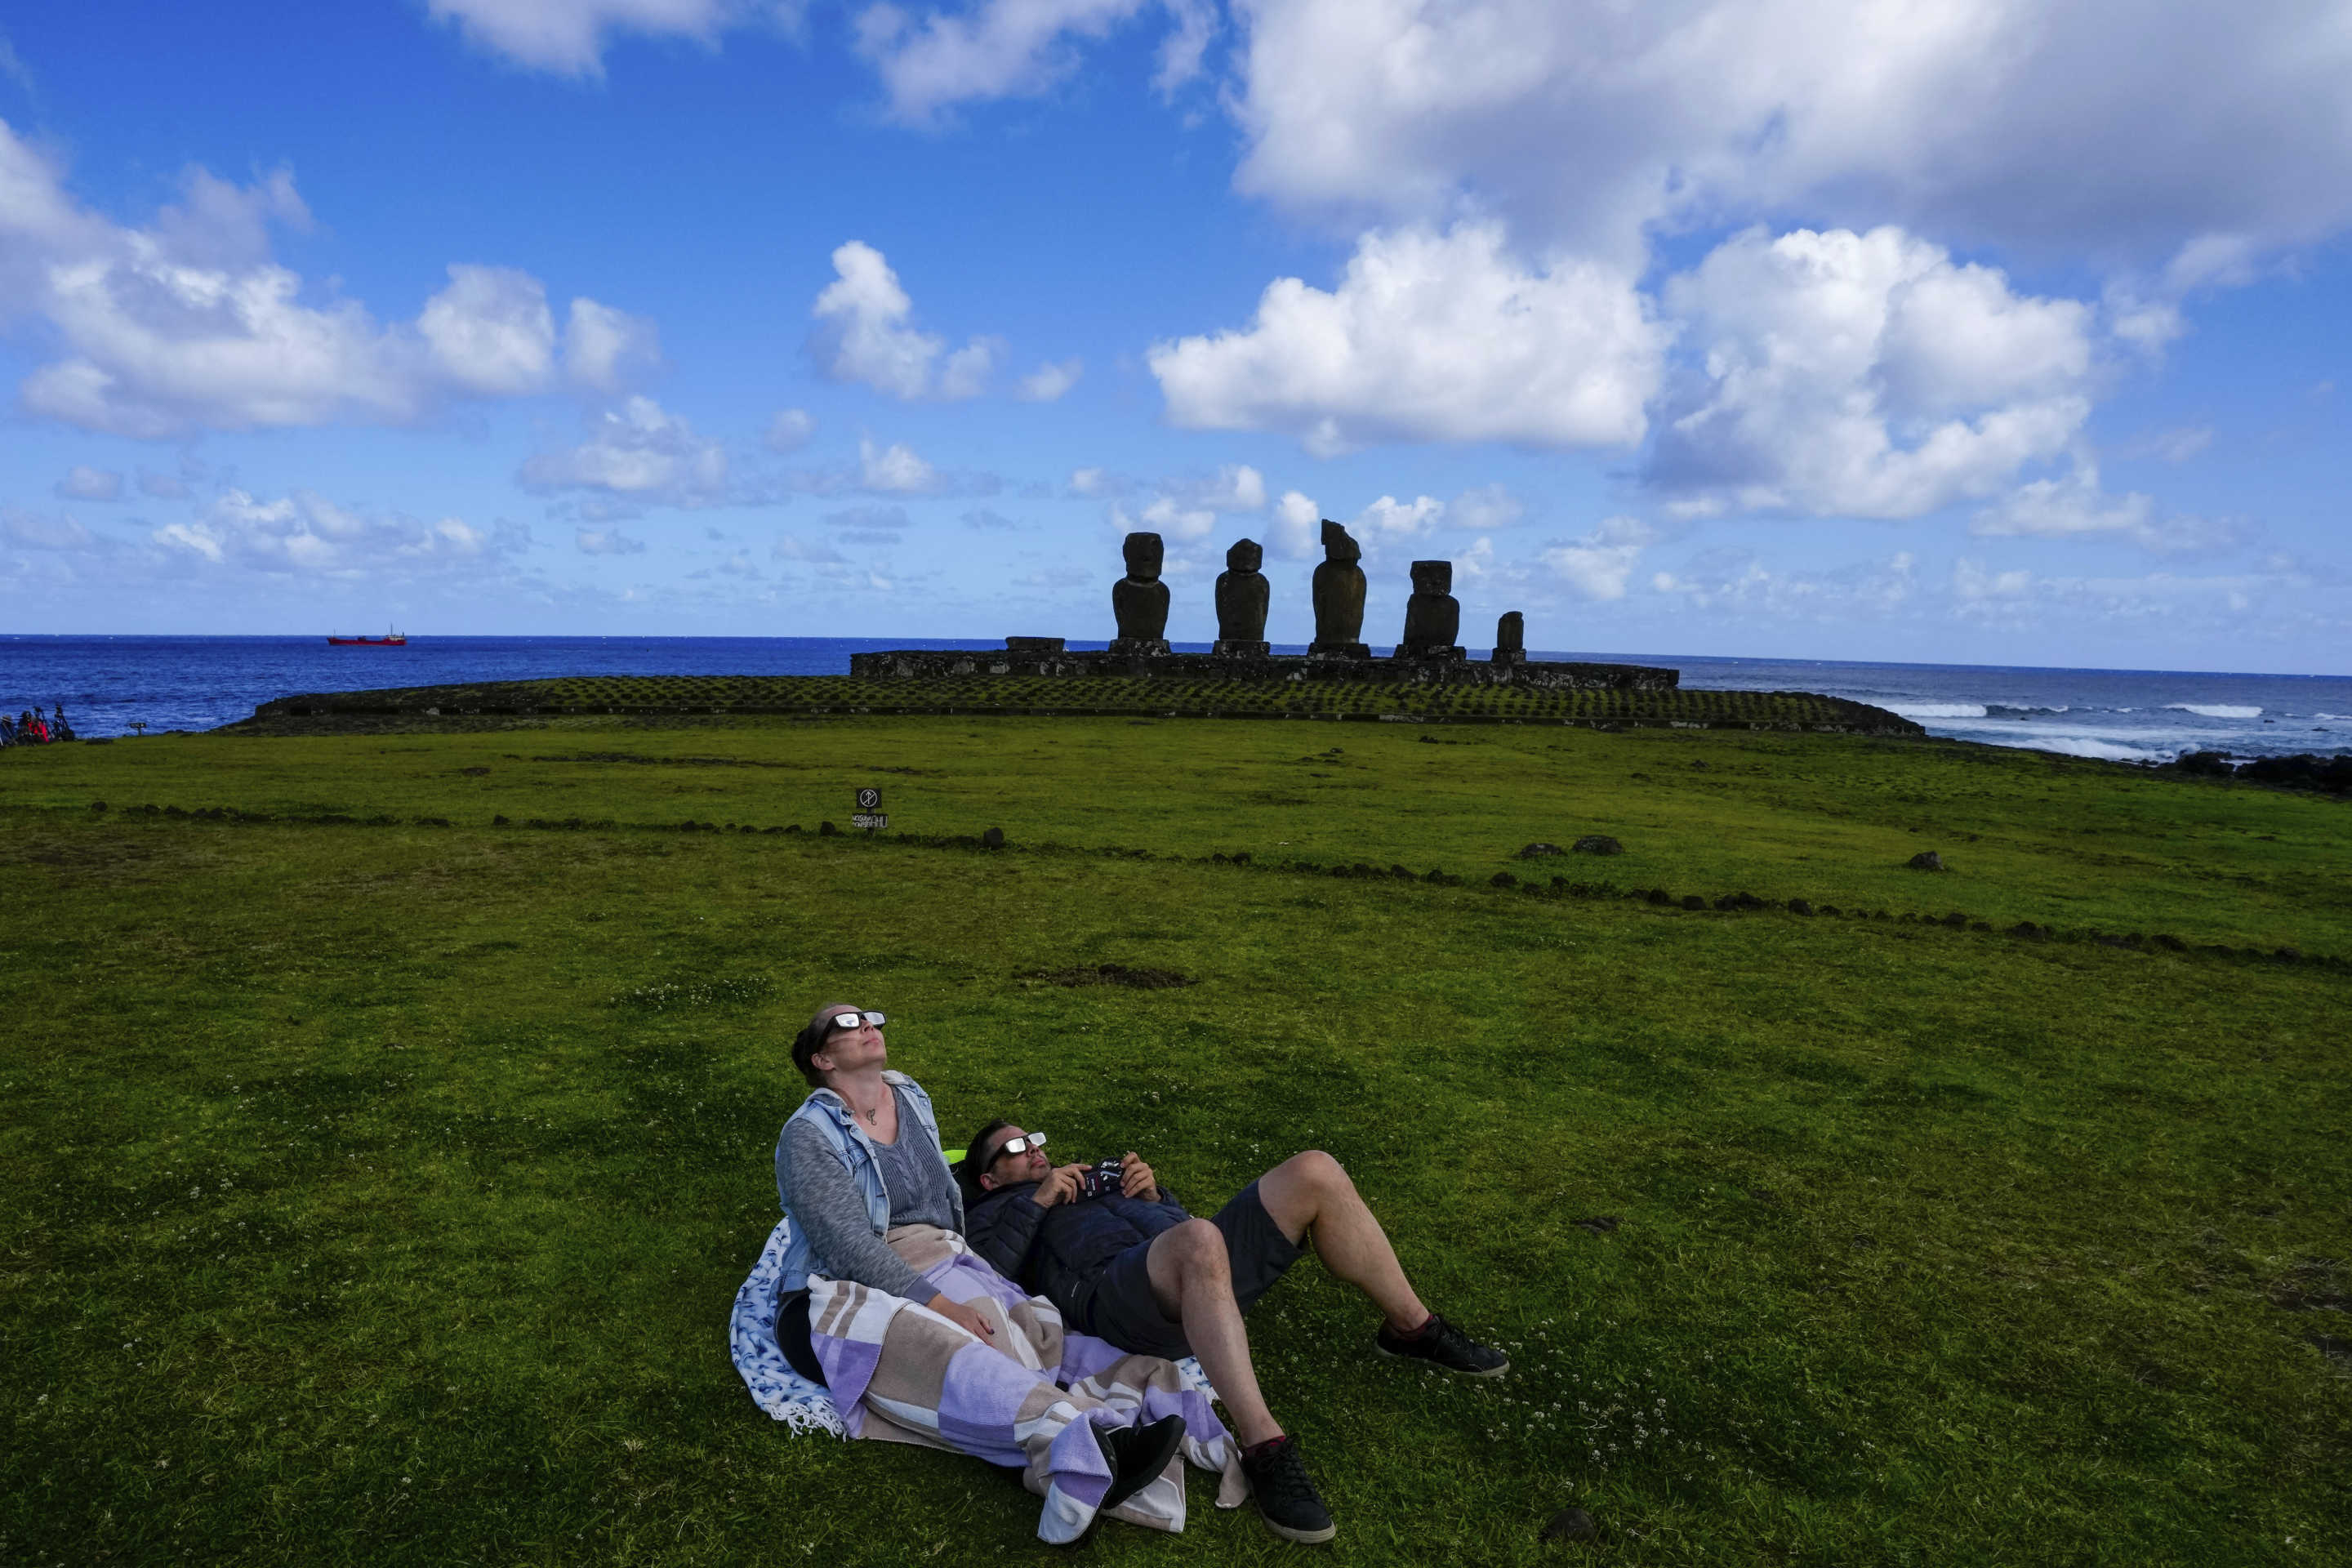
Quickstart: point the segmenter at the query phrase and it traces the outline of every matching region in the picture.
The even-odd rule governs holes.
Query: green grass
[[[1204,1207],[1297,1148],[1327,1147],[1349,1166],[1433,1302],[1513,1346],[1515,1373],[1492,1386],[1443,1384],[1364,1355],[1370,1311],[1304,1263],[1252,1319],[1270,1401],[1299,1433],[1341,1525],[1334,1562],[2326,1563],[2352,1552],[2352,1378],[2311,1337],[2345,1338],[2352,1179],[2342,1141],[2347,977],[2335,963],[2258,961],[2242,949],[2352,954],[2342,805],[1973,748],[1824,736],[1450,729],[1432,746],[1407,726],[852,719],[646,725],[603,719],[449,736],[172,738],[0,756],[0,962],[13,980],[0,1052],[0,1173],[13,1193],[0,1270],[0,1561],[729,1563],[1066,1561],[1034,1542],[1035,1500],[972,1460],[787,1436],[751,1405],[725,1354],[726,1310],[773,1217],[772,1137],[803,1092],[784,1047],[810,1006],[840,996],[891,1011],[893,1053],[938,1099],[950,1143],[1003,1112],[1082,1152],[1134,1147]],[[1888,921],[1659,909],[1624,897],[1539,897],[1486,885],[1499,871],[2183,937],[2240,952],[2139,951]],[[1107,1526],[1081,1553],[1106,1563],[1297,1561],[1248,1511],[1217,1514],[1199,1480],[1184,1537]],[[944,838],[1001,825],[1011,848],[666,827],[845,821],[859,784],[882,784],[894,826]],[[1022,976],[1103,962],[1181,970],[1191,987],[1066,989]],[[1574,1501],[1603,1521],[1601,1549],[1538,1543],[1545,1518]],[[1460,885],[1302,874],[1290,861],[1444,868]],[[1515,861],[1521,843],[1614,833],[1625,857]],[[1918,847],[1942,850],[1948,876],[1903,869]]]

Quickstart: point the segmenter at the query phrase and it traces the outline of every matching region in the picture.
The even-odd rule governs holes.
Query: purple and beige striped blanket
[[[936,1227],[912,1225],[891,1230],[884,1239],[936,1291],[978,1310],[997,1328],[992,1344],[928,1308],[849,1282],[811,1277],[810,1336],[831,1396],[851,1436],[948,1448],[1022,1470],[1024,1485],[1045,1500],[1037,1533],[1049,1544],[1075,1541],[1093,1521],[1111,1475],[1093,1431],[1182,1415],[1188,1432],[1178,1458],[1157,1479],[1108,1516],[1173,1532],[1185,1524],[1184,1462],[1221,1474],[1219,1507],[1237,1507],[1247,1496],[1235,1442],[1212,1409],[1208,1395],[1187,1386],[1172,1363],[1131,1354],[1091,1336],[1066,1332],[1058,1310],[1044,1299],[1028,1297],[967,1249],[961,1237]]]

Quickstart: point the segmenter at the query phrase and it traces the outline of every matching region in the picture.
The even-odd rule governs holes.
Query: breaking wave
[[[2243,720],[2260,718],[2263,710],[2260,706],[2181,703],[2167,704],[2168,710],[2187,711],[2206,718],[2221,720]]]
[[[1987,706],[1976,703],[1912,703],[1886,702],[1880,705],[1902,717],[1915,720],[1984,718],[1988,716]]]

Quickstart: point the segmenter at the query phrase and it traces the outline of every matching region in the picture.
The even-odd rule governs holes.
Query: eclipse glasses
[[[856,1028],[861,1023],[879,1028],[887,1022],[885,1014],[876,1011],[846,1011],[831,1016],[828,1019],[829,1032]]]

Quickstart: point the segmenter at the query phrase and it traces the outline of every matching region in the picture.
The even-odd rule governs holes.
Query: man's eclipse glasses
[[[1034,1132],[1008,1140],[998,1146],[986,1163],[992,1165],[996,1160],[1004,1156],[1024,1154],[1034,1149],[1044,1149],[1048,1140],[1044,1132]]]
[[[862,1023],[879,1028],[887,1023],[886,1016],[882,1012],[869,1011],[845,1011],[830,1016],[828,1020],[829,1033],[856,1028]]]

